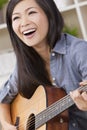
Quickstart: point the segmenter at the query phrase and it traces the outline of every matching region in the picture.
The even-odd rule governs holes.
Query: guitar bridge
[[[17,129],[18,130],[19,130],[19,122],[20,118],[18,117],[16,117],[16,120],[15,125]]]

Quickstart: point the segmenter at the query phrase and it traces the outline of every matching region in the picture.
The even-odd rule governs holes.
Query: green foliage
[[[0,0],[0,10],[4,5],[4,4],[8,2],[8,0]]]
[[[78,29],[76,27],[72,28],[68,27],[69,26],[64,26],[63,32],[65,32],[77,37],[78,37]]]

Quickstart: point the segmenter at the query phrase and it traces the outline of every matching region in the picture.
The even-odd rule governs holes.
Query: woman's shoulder
[[[8,80],[3,84],[0,90],[0,102],[5,103],[10,103],[14,98],[17,94],[18,93],[17,82],[18,78],[17,71],[17,65],[16,65],[13,72],[10,76]]]
[[[83,50],[85,51],[85,48],[87,51],[87,41],[85,41],[85,40],[74,36],[66,33],[65,35],[66,39],[66,45],[67,43],[68,47],[69,45],[72,50],[78,50],[76,51]]]
[[[67,33],[63,34],[65,35],[67,43],[73,45],[74,44],[78,45],[76,44],[84,44],[82,43],[86,44],[85,43],[87,44],[87,40],[86,42],[84,39],[71,35]]]

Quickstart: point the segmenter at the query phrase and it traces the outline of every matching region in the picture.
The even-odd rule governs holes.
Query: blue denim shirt
[[[68,34],[62,34],[61,37],[60,41],[58,41],[55,45],[55,46],[51,52],[50,61],[50,67],[51,73],[53,80],[53,85],[64,88],[67,94],[71,91],[77,89],[79,86],[79,82],[84,81],[82,80],[87,80],[87,42],[83,40],[79,39]],[[0,102],[5,103],[11,103],[13,99],[14,99],[18,92],[17,85],[17,65],[13,73],[10,77],[8,81],[5,84],[0,91]],[[87,112],[80,111],[75,105],[74,105],[69,108],[69,119],[70,117],[69,124],[69,130],[87,130]]]

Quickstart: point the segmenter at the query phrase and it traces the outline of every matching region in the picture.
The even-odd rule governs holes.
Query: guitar
[[[12,102],[11,107],[11,112],[13,124],[16,125],[17,129],[18,130],[68,130],[68,108],[74,104],[74,103],[69,94],[67,96],[64,90],[56,87],[43,87],[41,84],[36,90],[33,95],[30,99],[27,99],[18,94],[18,95],[14,101]],[[81,91],[83,91],[87,90],[87,86],[77,88]]]

